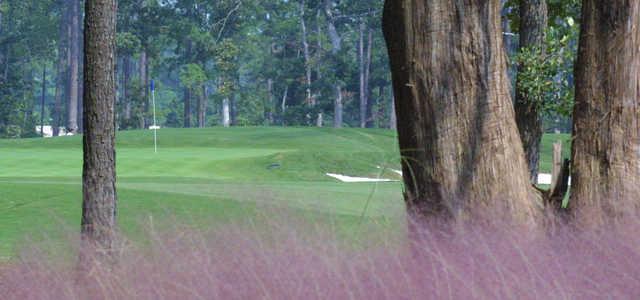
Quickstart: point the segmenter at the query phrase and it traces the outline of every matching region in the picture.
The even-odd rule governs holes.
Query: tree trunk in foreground
[[[506,61],[501,34],[499,0],[450,1],[446,0],[387,0],[384,7],[383,28],[389,50],[398,119],[399,144],[401,148],[405,188],[405,199],[409,214],[415,217],[439,216],[444,218],[467,216],[505,216],[506,220],[534,225],[543,205],[540,197],[530,184],[523,150],[516,126],[506,70]]]
[[[574,116],[572,160],[572,184],[570,205],[579,222],[594,224],[605,222],[609,219],[629,215],[635,217],[640,201],[640,87],[640,1],[614,1],[584,0],[582,11],[582,25],[576,71],[576,94]]]
[[[540,146],[543,133],[543,127],[540,108],[540,103],[543,99],[535,99],[524,91],[521,80],[516,80],[516,99],[515,103],[516,119],[520,135],[524,148],[530,174],[530,179],[533,184],[537,183],[538,172],[539,168]],[[546,0],[520,0],[520,49],[536,49],[544,53],[544,39],[548,21]],[[518,72],[528,66],[518,65]]]
[[[86,0],[85,34],[84,95],[84,127],[83,148],[84,152],[83,181],[82,240],[98,250],[108,252],[113,250],[115,236],[116,218],[115,127],[115,103],[116,99],[115,64],[116,0]]]

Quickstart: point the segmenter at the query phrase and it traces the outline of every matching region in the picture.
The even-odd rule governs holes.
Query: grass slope
[[[357,227],[363,215],[368,223],[399,219],[403,212],[400,183],[368,183],[350,184],[337,182],[323,174],[330,172],[356,176],[398,178],[393,172],[378,170],[376,166],[399,168],[399,157],[395,135],[392,131],[381,130],[256,127],[252,128],[164,129],[159,132],[159,153],[153,154],[151,131],[120,132],[117,138],[117,164],[119,203],[119,222],[126,233],[135,235],[140,221],[152,216],[159,220],[176,216],[183,222],[200,225],[246,217],[253,218],[270,208],[286,209],[311,217],[328,218],[346,228]],[[73,232],[80,220],[82,151],[81,136],[46,139],[0,140],[0,258],[12,257],[24,236],[45,237],[62,242],[64,232]],[[567,136],[545,136],[541,169],[547,173],[550,169],[551,143],[559,138],[567,141]]]

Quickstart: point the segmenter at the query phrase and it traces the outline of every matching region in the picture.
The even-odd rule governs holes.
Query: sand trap
[[[352,183],[365,182],[397,182],[398,180],[385,179],[381,178],[375,178],[355,177],[347,176],[338,174],[330,173],[326,173],[326,175],[336,179],[342,182]]]

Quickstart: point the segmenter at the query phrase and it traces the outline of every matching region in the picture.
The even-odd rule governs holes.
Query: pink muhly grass
[[[140,247],[128,242],[122,244],[116,265],[93,264],[82,279],[76,274],[75,262],[44,255],[35,246],[14,261],[0,266],[0,298],[5,299],[597,299],[602,298],[631,299],[640,297],[640,223],[636,220],[604,229],[585,231],[562,226],[551,232],[540,234],[503,225],[460,225],[453,228],[438,224],[417,224],[419,238],[412,241],[400,239],[339,238],[330,230],[301,221],[272,216],[280,221],[254,227],[236,224],[220,226],[207,232],[182,229],[159,232],[151,228],[146,231],[147,240]]]

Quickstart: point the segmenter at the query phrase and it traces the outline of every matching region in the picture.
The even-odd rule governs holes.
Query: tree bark
[[[517,129],[506,70],[506,60],[500,26],[500,0],[451,1],[447,0],[387,0],[384,7],[383,28],[389,51],[396,106],[399,118],[398,127],[399,144],[401,149],[405,188],[405,199],[409,215],[418,218],[430,217],[455,218],[504,216],[505,221],[535,225],[541,212],[542,202],[539,195],[529,183],[524,153]]]
[[[523,82],[516,80],[516,99],[515,104],[516,120],[521,138],[524,148],[530,174],[530,180],[533,184],[537,183],[537,179],[539,167],[540,145],[543,133],[543,127],[540,108],[542,99],[537,99],[532,96],[527,94],[523,87]],[[545,51],[544,46],[545,32],[548,22],[548,17],[546,0],[521,0],[519,8],[520,10],[520,49],[536,49],[542,53]],[[518,72],[520,72],[529,66],[519,65]]]
[[[577,221],[587,224],[600,224],[619,217],[628,216],[635,217],[639,206],[640,182],[640,73],[640,1],[610,1],[584,0],[582,7],[582,27],[575,73],[576,77],[576,93],[574,113],[572,164],[572,182],[570,208]]]
[[[96,248],[105,253],[110,253],[114,247],[116,220],[116,212],[115,135],[115,102],[116,98],[115,65],[116,0],[86,0],[86,8],[84,53],[84,119],[85,129],[83,139],[84,160],[83,169],[83,199],[82,222],[82,240],[92,248]]]
[[[74,134],[78,133],[78,107],[79,97],[78,93],[79,71],[79,16],[80,14],[77,0],[69,0],[70,20],[69,27],[70,25],[70,39],[69,43],[70,51],[69,76],[69,85],[68,90],[69,92],[67,106],[67,131]]]

